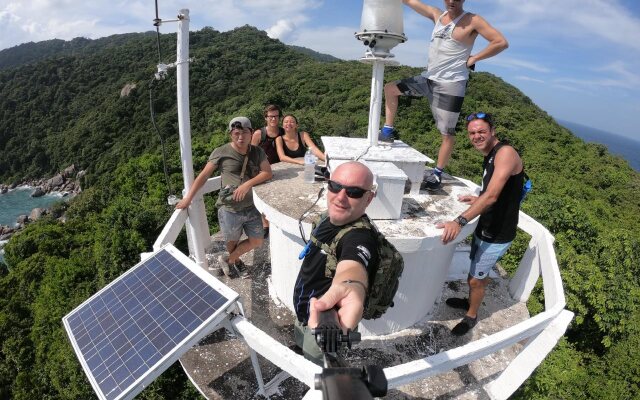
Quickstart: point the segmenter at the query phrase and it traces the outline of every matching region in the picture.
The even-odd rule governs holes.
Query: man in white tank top
[[[504,36],[480,16],[463,11],[464,0],[444,0],[445,11],[423,3],[419,0],[403,0],[403,3],[435,23],[431,39],[427,69],[421,75],[388,83],[384,86],[385,96],[385,123],[379,135],[379,141],[390,143],[399,136],[393,126],[398,105],[398,99],[401,95],[427,98],[438,129],[442,136],[442,143],[438,154],[437,165],[432,175],[427,178],[422,187],[428,190],[438,190],[441,186],[441,175],[449,160],[455,143],[455,131],[469,77],[469,69],[473,69],[476,62],[493,56],[508,48],[508,43]],[[489,42],[485,48],[473,55],[470,54],[478,34]]]

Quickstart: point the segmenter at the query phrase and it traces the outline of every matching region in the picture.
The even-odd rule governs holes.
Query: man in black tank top
[[[459,196],[458,200],[470,204],[469,208],[454,220],[438,224],[437,227],[443,229],[442,240],[445,244],[455,239],[468,221],[480,216],[474,235],[470,254],[471,262],[470,272],[467,279],[470,293],[468,299],[456,298],[447,299],[447,305],[467,311],[462,321],[453,328],[452,333],[456,335],[462,335],[469,331],[477,323],[477,313],[484,296],[488,274],[492,268],[508,249],[516,234],[520,202],[522,194],[524,171],[522,160],[514,148],[504,142],[500,142],[495,135],[495,126],[491,115],[479,112],[469,115],[466,119],[468,135],[473,146],[484,155],[482,187],[479,196]]]
[[[255,131],[252,136],[251,140],[251,144],[262,148],[266,154],[270,164],[274,164],[280,162],[277,152],[275,142],[277,137],[284,135],[284,131],[282,127],[279,126],[282,112],[278,105],[270,104],[265,107],[263,113],[265,120],[265,126]]]

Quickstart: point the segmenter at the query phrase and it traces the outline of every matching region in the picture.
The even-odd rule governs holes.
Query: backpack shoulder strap
[[[336,253],[337,247],[341,239],[349,232],[354,229],[362,228],[376,230],[374,228],[366,216],[364,216],[344,226],[340,230],[329,243],[320,242],[315,236],[313,231],[310,238],[311,242],[322,250],[327,254],[327,259],[325,271],[325,277],[333,277],[334,274],[337,268],[337,255]],[[317,225],[320,225],[327,216],[324,216]]]

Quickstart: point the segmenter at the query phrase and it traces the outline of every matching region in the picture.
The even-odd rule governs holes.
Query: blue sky
[[[495,57],[479,63],[478,70],[488,71],[515,85],[552,116],[640,140],[640,133],[635,123],[640,109],[640,1],[634,0],[466,0],[464,6],[466,10],[479,14],[505,35],[510,44],[509,49]],[[253,25],[288,44],[300,45],[344,59],[359,59],[365,48],[352,36],[359,28],[363,1],[356,0],[158,0],[161,18],[172,19],[182,7],[190,9],[192,30],[208,26],[223,31],[247,24]],[[96,38],[117,33],[138,32],[154,29],[151,21],[155,16],[154,1],[109,0],[0,0],[0,50],[22,43],[57,38],[68,40],[78,36]],[[404,6],[404,28],[409,40],[392,51],[400,63],[418,67],[425,65],[429,37],[433,23]],[[160,27],[163,33],[174,32],[177,25],[167,24]],[[443,1],[424,1],[428,4],[443,8]],[[475,51],[487,43],[478,38]]]

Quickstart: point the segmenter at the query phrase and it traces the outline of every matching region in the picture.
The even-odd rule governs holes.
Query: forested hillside
[[[50,175],[71,164],[88,171],[83,193],[67,205],[65,224],[50,217],[32,224],[9,241],[0,275],[0,399],[92,399],[93,394],[62,328],[61,317],[138,261],[140,252],[148,251],[170,214],[159,140],[150,123],[149,100],[152,87],[159,130],[168,144],[169,170],[174,192],[181,187],[174,72],[166,80],[149,85],[158,61],[154,34],[128,34],[92,41],[67,42],[53,41],[0,51],[0,183],[10,183]],[[556,236],[556,249],[570,309],[577,314],[565,337],[514,397],[518,398],[565,399],[585,398],[628,399],[640,397],[640,234],[637,227],[640,210],[640,176],[621,159],[610,155],[604,146],[584,143],[558,124],[517,89],[488,73],[473,73],[462,115],[478,110],[496,114],[498,135],[511,141],[520,151],[535,188],[523,205],[524,211],[545,225]],[[371,67],[355,62],[322,62],[284,45],[249,26],[223,33],[207,28],[191,34],[191,117],[195,168],[200,170],[212,148],[228,140],[224,127],[231,116],[248,115],[257,127],[263,122],[261,111],[266,103],[276,103],[298,116],[302,127],[317,137],[324,135],[366,136]],[[425,100],[402,99],[398,121],[403,140],[433,158],[440,142]],[[195,398],[197,394],[178,366],[174,366],[139,396],[145,399]],[[481,158],[461,133],[448,172],[480,182]],[[529,239],[520,234],[504,264],[513,271]],[[161,35],[163,62],[175,61],[175,35]],[[417,73],[414,68],[387,68],[386,80]],[[539,287],[527,306],[533,314],[542,310],[543,304]],[[214,206],[207,200],[211,227],[216,227]],[[128,95],[120,95],[125,85],[135,85]]]

